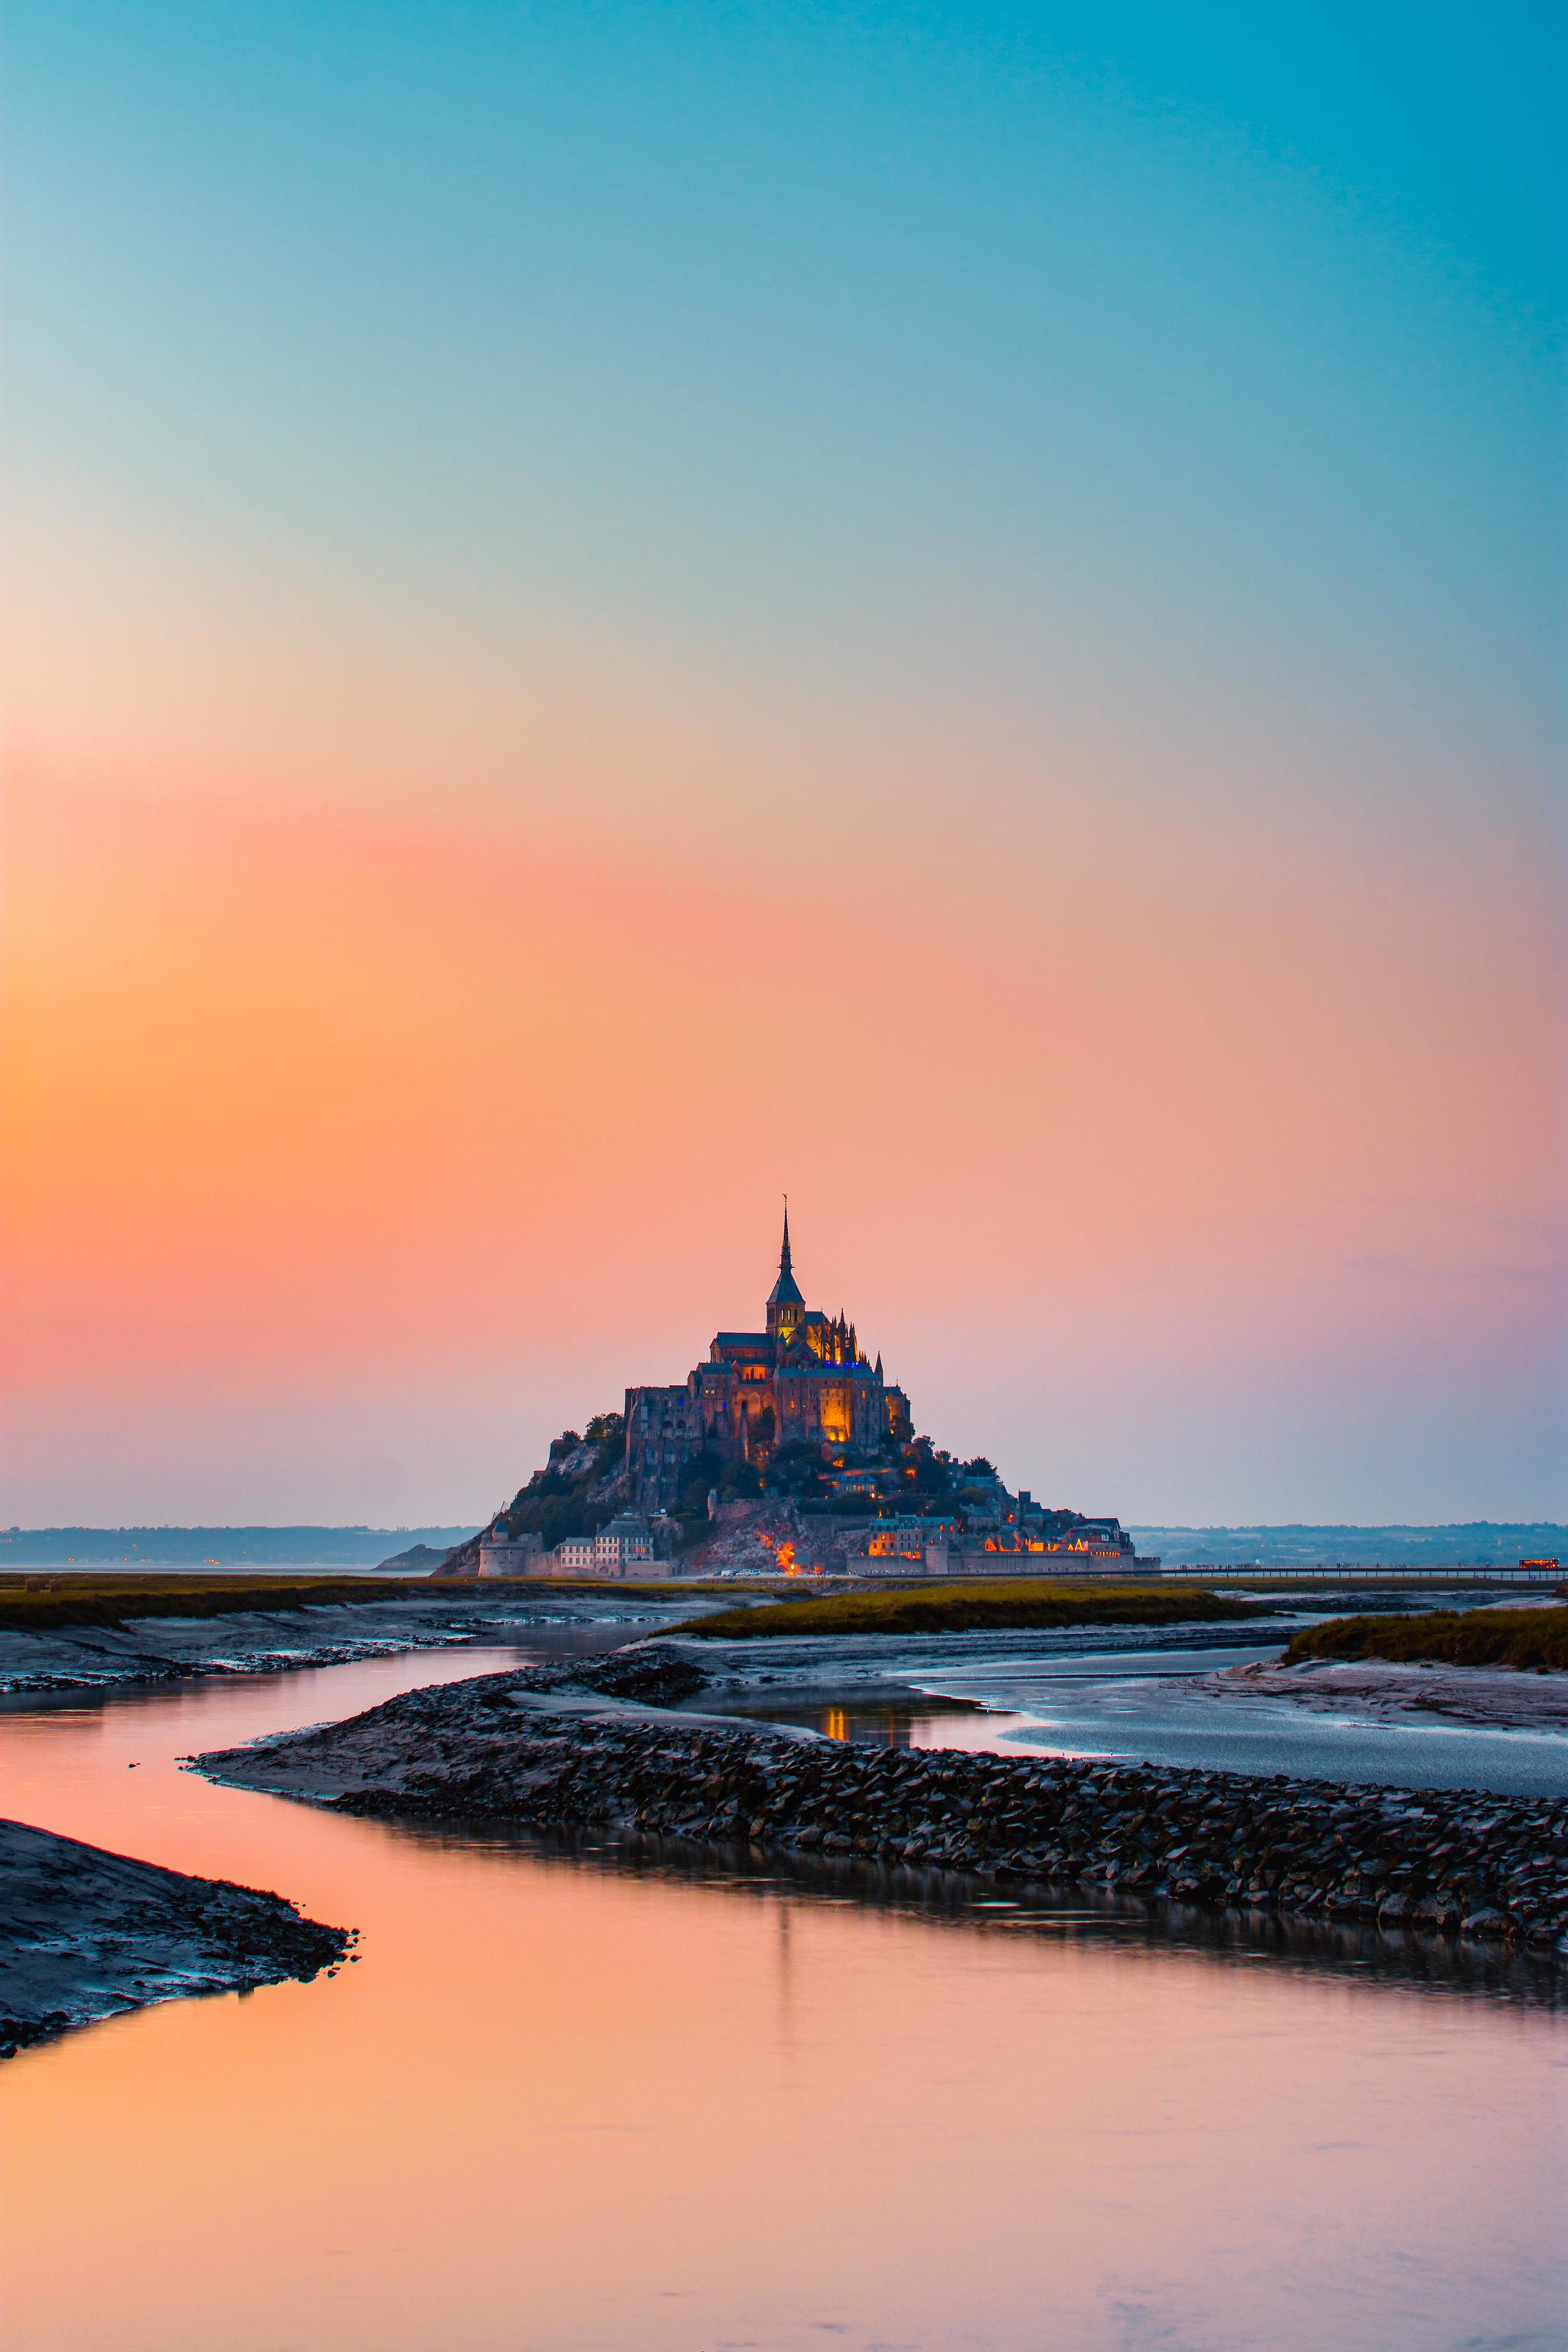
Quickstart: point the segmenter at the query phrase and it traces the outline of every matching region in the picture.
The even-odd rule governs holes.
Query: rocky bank
[[[1110,1890],[1145,1900],[1236,1907],[1500,1939],[1568,1956],[1568,1804],[1450,1791],[1417,1792],[1150,1766],[851,1747],[804,1730],[668,1709],[702,1690],[702,1669],[670,1645],[641,1643],[593,1664],[495,1675],[406,1695],[347,1721],[195,1759],[213,1777],[386,1817],[489,1819],[552,1830],[593,1829],[900,1863],[1002,1882]]]
[[[291,1978],[308,1979],[342,1960],[353,1939],[349,1933],[310,1921],[277,1895],[179,1874],[16,1822],[0,1822],[0,2059],[77,2026],[179,1996],[249,1989]]]

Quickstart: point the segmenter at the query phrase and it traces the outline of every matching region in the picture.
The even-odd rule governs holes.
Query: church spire
[[[771,1337],[787,1337],[800,1322],[805,1301],[793,1275],[788,1220],[787,1199],[785,1195],[784,1229],[778,1277],[767,1301],[766,1329]]]

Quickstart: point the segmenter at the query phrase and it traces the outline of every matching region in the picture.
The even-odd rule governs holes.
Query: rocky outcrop
[[[478,1580],[481,1541],[491,1532],[488,1527],[450,1549],[430,1572],[444,1578],[470,1577]]]
[[[402,1696],[350,1721],[197,1759],[217,1777],[388,1816],[491,1818],[552,1830],[604,1829],[908,1864],[1006,1881],[1114,1890],[1140,1897],[1493,1937],[1568,1952],[1568,1805],[1456,1792],[1413,1792],[1186,1769],[843,1746],[805,1731],[658,1711],[701,1678],[690,1663],[652,1643],[626,1650],[583,1673],[571,1667],[494,1675]]]
[[[800,1515],[787,1499],[735,1499],[718,1505],[711,1532],[682,1556],[683,1573],[705,1576],[731,1574],[779,1574],[820,1564],[816,1551],[808,1540]]]
[[[19,1823],[0,1821],[0,2059],[79,2025],[183,1995],[252,1989],[290,1978],[307,1979],[342,1961],[353,1938],[346,1932],[310,1921],[277,1895],[174,1873]]]
[[[586,1435],[568,1430],[551,1443],[547,1463],[485,1527],[447,1554],[437,1572],[444,1577],[479,1577],[481,1547],[498,1538],[503,1541],[525,1536],[538,1538],[548,1553],[564,1538],[594,1533],[626,1507],[632,1496],[627,1479],[625,1428],[620,1413],[605,1413],[588,1422]]]
[[[448,1548],[432,1547],[420,1542],[393,1555],[379,1563],[375,1573],[412,1573],[434,1575],[447,1573],[446,1564],[454,1553],[465,1551],[477,1542],[477,1538],[468,1538],[464,1544]]]

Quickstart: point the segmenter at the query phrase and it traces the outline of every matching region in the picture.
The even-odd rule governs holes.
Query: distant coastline
[[[439,1552],[473,1537],[479,1529],[469,1525],[378,1528],[363,1526],[48,1528],[0,1529],[0,1570],[65,1566],[374,1567],[419,1545]],[[1483,1521],[1438,1525],[1352,1526],[1330,1523],[1210,1527],[1131,1527],[1139,1552],[1159,1553],[1167,1567],[1243,1567],[1256,1563],[1285,1566],[1404,1564],[1415,1566],[1512,1565],[1522,1556],[1547,1554],[1568,1559],[1568,1523]]]
[[[442,1552],[479,1532],[476,1524],[384,1528],[360,1526],[48,1528],[0,1529],[0,1574],[16,1569],[67,1566],[373,1567],[419,1544]]]
[[[1551,1522],[1482,1522],[1364,1526],[1321,1523],[1198,1528],[1130,1526],[1138,1551],[1158,1553],[1166,1567],[1201,1568],[1405,1565],[1429,1568],[1513,1566],[1522,1558],[1547,1555],[1568,1559],[1568,1525]]]

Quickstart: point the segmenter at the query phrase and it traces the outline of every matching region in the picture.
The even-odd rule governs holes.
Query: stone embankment
[[[1358,1787],[1190,1769],[847,1746],[805,1732],[661,1710],[702,1685],[699,1670],[648,1645],[592,1666],[499,1675],[403,1696],[350,1721],[197,1759],[216,1776],[389,1817],[498,1819],[552,1831],[591,1828],[939,1868],[999,1881],[1100,1888],[1139,1896],[1496,1938],[1568,1954],[1568,1804]]]

